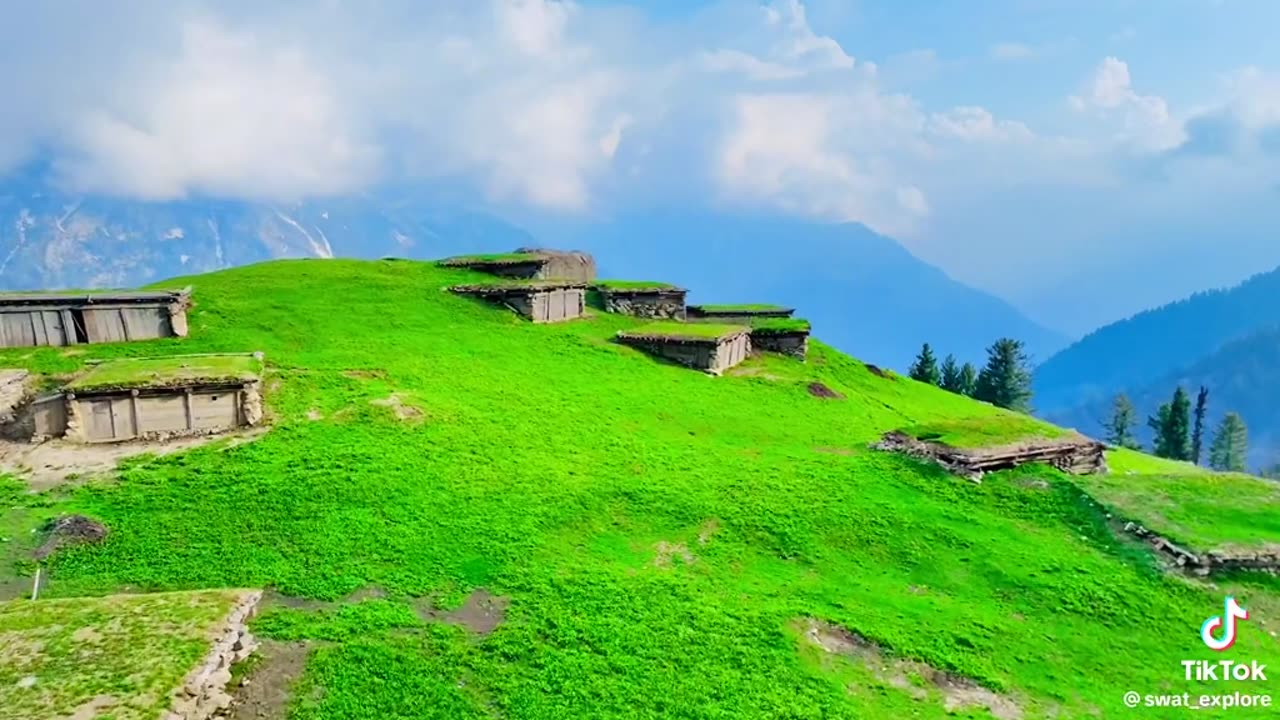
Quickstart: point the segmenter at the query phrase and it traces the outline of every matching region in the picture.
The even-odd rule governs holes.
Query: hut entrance
[[[79,344],[86,344],[89,342],[83,310],[78,308],[69,310],[72,320],[74,343]]]

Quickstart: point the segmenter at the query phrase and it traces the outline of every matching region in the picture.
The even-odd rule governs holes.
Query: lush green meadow
[[[19,534],[54,512],[87,513],[111,529],[104,544],[61,550],[50,561],[49,597],[202,588],[273,587],[285,595],[333,602],[321,609],[275,606],[254,627],[269,639],[316,641],[291,707],[291,718],[991,718],[981,706],[953,708],[922,672],[894,679],[854,656],[826,652],[805,638],[801,623],[811,617],[857,632],[896,657],[970,679],[1018,704],[1024,717],[1129,717],[1123,693],[1227,691],[1239,686],[1183,681],[1182,658],[1248,658],[1280,668],[1280,649],[1259,623],[1246,622],[1232,651],[1211,654],[1198,640],[1200,623],[1223,608],[1219,591],[1160,572],[1146,550],[1114,538],[1101,511],[1067,478],[1045,468],[996,474],[975,485],[928,465],[867,449],[886,430],[929,426],[1015,439],[1030,421],[895,375],[884,375],[815,341],[808,362],[764,356],[718,379],[652,359],[613,338],[641,322],[602,313],[570,324],[533,325],[496,306],[446,292],[449,285],[485,279],[473,273],[406,261],[281,261],[165,283],[195,286],[190,338],[140,344],[0,352],[0,365],[72,373],[88,358],[264,350],[269,433],[252,442],[129,461],[115,477],[73,483],[43,495],[25,495],[0,478],[1,527]],[[483,637],[415,610],[427,604],[447,612],[480,587],[510,599],[503,624]],[[1253,583],[1239,593],[1242,604],[1275,609],[1275,588]],[[1271,497],[1258,510],[1274,523],[1280,508]],[[816,397],[810,384],[821,383],[844,399]],[[13,562],[2,573],[29,573],[31,563]],[[381,591],[359,602],[347,597],[373,586]],[[1228,717],[1266,717],[1242,709]]]

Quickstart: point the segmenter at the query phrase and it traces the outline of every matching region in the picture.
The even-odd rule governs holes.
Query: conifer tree
[[[974,397],[1002,408],[1023,412],[1030,412],[1031,386],[1031,375],[1027,367],[1028,362],[1021,341],[1002,337],[989,347],[987,364],[978,375]]]
[[[1149,417],[1148,424],[1155,433],[1154,451],[1158,456],[1176,460],[1189,460],[1191,456],[1190,429],[1190,417],[1191,405],[1189,397],[1183,388],[1178,386],[1171,401],[1160,406],[1155,416]]]
[[[1210,448],[1209,464],[1213,469],[1221,471],[1244,472],[1246,468],[1247,444],[1247,429],[1243,420],[1237,413],[1229,412],[1224,417],[1218,427]]]
[[[961,371],[954,355],[948,354],[943,361],[940,370],[940,384],[942,388],[956,394],[961,394],[963,389]]]
[[[1113,409],[1112,416],[1106,425],[1106,441],[1113,446],[1134,449],[1140,449],[1140,445],[1132,433],[1136,423],[1135,410],[1131,402],[1125,394],[1121,393],[1116,396],[1113,402]]]
[[[977,390],[977,383],[978,373],[975,367],[971,363],[965,362],[961,369],[959,382],[960,388],[959,393],[967,397],[974,397]]]
[[[1207,411],[1207,402],[1209,391],[1202,385],[1198,393],[1193,415],[1193,427],[1191,443],[1191,455],[1190,459],[1192,463],[1199,465],[1202,457],[1204,427]]]
[[[920,352],[909,369],[909,376],[913,379],[935,385],[940,383],[940,375],[935,356],[929,343],[924,343]]]

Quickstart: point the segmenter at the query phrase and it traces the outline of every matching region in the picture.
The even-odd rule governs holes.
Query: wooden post
[[[132,424],[133,434],[135,438],[140,436],[140,414],[138,398],[139,394],[139,389],[131,389],[130,396],[132,415]]]
[[[34,601],[38,599],[39,587],[42,567],[38,564],[34,578],[31,600]]]
[[[32,342],[33,346],[39,346],[39,334],[36,327],[36,316],[39,311],[32,311],[27,314],[30,322],[32,336]]]
[[[186,427],[188,431],[194,429],[193,422],[192,399],[192,393],[190,389],[186,389],[184,392],[184,400],[186,420]]]
[[[119,308],[117,311],[120,321],[123,335],[126,342],[131,340],[124,308]]]
[[[64,345],[73,345],[77,343],[73,317],[70,310],[63,310],[58,311],[62,321],[64,340]]]

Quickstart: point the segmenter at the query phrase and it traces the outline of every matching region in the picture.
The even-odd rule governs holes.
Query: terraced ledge
[[[1280,546],[1268,545],[1253,551],[1248,550],[1230,551],[1221,550],[1197,552],[1174,543],[1136,522],[1123,521],[1123,532],[1146,542],[1155,551],[1170,559],[1174,565],[1196,576],[1206,576],[1228,572],[1247,571],[1268,573],[1273,575],[1280,574]]]

